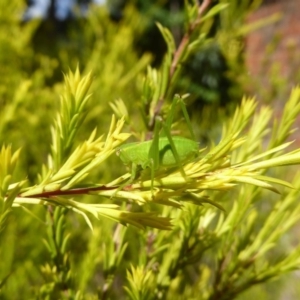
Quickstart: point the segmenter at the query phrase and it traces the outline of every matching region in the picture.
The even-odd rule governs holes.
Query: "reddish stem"
[[[179,61],[185,48],[186,48],[189,41],[193,32],[197,26],[200,22],[203,14],[207,9],[211,3],[211,0],[204,0],[198,9],[198,12],[196,20],[192,23],[191,22],[179,45],[177,49],[174,54],[170,69],[169,78],[169,84],[172,80],[172,76],[173,77]],[[155,108],[154,114],[154,118],[152,119],[150,123],[150,127],[153,127],[155,118],[160,112],[163,105],[165,95],[162,95],[162,96],[159,100]]]
[[[117,187],[106,187],[104,184],[103,186],[95,187],[80,188],[69,190],[63,191],[65,190],[46,191],[38,194],[34,194],[26,196],[21,196],[20,194],[20,197],[29,198],[49,198],[55,196],[75,195],[80,195],[87,194],[94,191],[108,190],[112,190],[116,188]]]

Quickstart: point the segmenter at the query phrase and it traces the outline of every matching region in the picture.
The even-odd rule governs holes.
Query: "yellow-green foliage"
[[[2,149],[3,153],[9,151],[15,151],[20,148],[22,153],[19,157],[19,170],[14,173],[17,178],[37,182],[37,176],[41,169],[42,164],[47,162],[47,157],[51,140],[51,125],[56,116],[60,103],[59,94],[64,90],[62,78],[53,78],[54,74],[65,72],[71,67],[79,64],[82,69],[93,72],[92,77],[94,78],[92,90],[93,95],[88,104],[88,113],[86,117],[85,128],[78,133],[82,137],[87,138],[96,126],[100,132],[107,132],[112,113],[109,102],[121,97],[129,99],[139,99],[141,85],[138,75],[150,61],[150,56],[146,54],[138,57],[133,48],[133,39],[138,37],[143,27],[142,16],[132,9],[128,9],[124,19],[118,24],[110,20],[107,10],[94,6],[87,20],[78,21],[80,28],[71,32],[72,39],[56,52],[52,52],[50,56],[41,52],[35,52],[33,45],[35,35],[42,21],[36,20],[23,24],[20,20],[26,6],[20,1],[1,1],[0,22],[3,29],[0,33],[0,136],[1,144],[13,145]],[[8,218],[1,246],[2,259],[1,264],[1,281],[14,270],[14,275],[10,276],[4,293],[10,297],[18,300],[20,287],[28,287],[22,297],[28,298],[39,290],[35,288],[31,290],[29,282],[36,282],[32,285],[41,285],[43,281],[39,269],[48,255],[47,250],[42,242],[45,232],[44,210],[32,206],[24,209],[35,216],[30,215],[18,209]],[[105,167],[100,170],[95,170],[98,180],[103,176],[111,178]],[[80,236],[90,235],[85,223]],[[51,87],[47,83],[49,79],[54,83]],[[39,231],[44,232],[40,237],[35,234]],[[6,214],[2,216],[2,221],[7,220]],[[76,140],[76,144],[80,144],[80,140]],[[20,188],[16,185],[16,191]],[[5,155],[6,160],[10,157]]]
[[[171,168],[158,168],[152,178],[148,169],[142,171],[128,183],[130,172],[115,155],[116,148],[130,138],[141,140],[150,139],[156,122],[169,116],[170,104],[174,96],[176,83],[181,75],[181,66],[191,54],[209,43],[206,33],[217,13],[225,20],[228,4],[222,3],[211,8],[198,6],[197,1],[186,3],[186,34],[178,47],[168,28],[158,25],[169,49],[162,65],[158,69],[149,66],[150,56],[146,54],[139,57],[134,51],[133,40],[143,33],[144,18],[132,8],[127,8],[121,21],[117,23],[111,22],[105,9],[94,7],[87,19],[79,22],[80,31],[72,30],[70,34],[73,42],[49,56],[33,50],[32,41],[39,25],[38,21],[20,25],[17,12],[23,10],[18,0],[7,0],[0,3],[0,22],[8,28],[0,32],[0,182],[1,244],[0,279],[1,297],[8,299],[112,299],[120,298],[143,299],[233,299],[254,286],[276,278],[299,267],[300,249],[298,245],[287,246],[284,241],[289,239],[289,231],[300,219],[299,193],[300,175],[275,173],[280,166],[287,173],[292,173],[291,166],[300,164],[300,149],[288,150],[291,143],[286,141],[293,131],[293,123],[300,111],[300,88],[294,88],[287,102],[281,119],[272,124],[272,108],[263,106],[258,109],[255,99],[244,98],[227,121],[222,121],[223,129],[216,143],[200,146],[196,157]],[[172,127],[164,129],[185,136],[188,127],[177,112],[171,111]],[[62,80],[58,75],[58,68],[62,68],[65,74]],[[149,154],[143,158],[150,161],[153,157]],[[188,95],[178,96],[174,99],[185,99]]]

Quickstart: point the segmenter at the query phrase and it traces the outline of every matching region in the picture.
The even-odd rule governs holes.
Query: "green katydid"
[[[131,176],[129,180],[125,185],[130,183],[137,178],[141,169],[151,168],[151,178],[152,182],[151,185],[153,191],[154,172],[162,168],[170,168],[178,166],[183,177],[186,178],[182,165],[196,156],[199,152],[199,147],[197,142],[193,140],[179,136],[171,137],[170,130],[172,124],[176,103],[179,102],[189,129],[193,138],[194,138],[192,128],[185,105],[179,96],[175,96],[174,100],[171,106],[171,110],[164,125],[158,117],[156,120],[153,140],[125,144],[119,147],[116,152],[125,165],[131,165]],[[163,133],[167,136],[159,136],[159,126],[160,122],[163,128]]]

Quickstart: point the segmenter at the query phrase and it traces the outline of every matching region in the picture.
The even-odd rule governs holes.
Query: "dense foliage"
[[[105,8],[91,7],[87,18],[74,20],[61,31],[49,21],[32,20],[22,24],[20,15],[24,8],[18,0],[5,0],[0,3],[0,23],[5,30],[0,31],[0,209],[1,249],[0,276],[1,299],[239,299],[279,299],[291,285],[268,283],[298,268],[300,260],[300,247],[293,232],[300,219],[299,193],[300,179],[293,166],[300,164],[300,149],[292,149],[288,140],[293,131],[293,123],[300,112],[300,88],[294,88],[285,104],[282,116],[277,121],[270,106],[258,106],[255,99],[245,97],[237,104],[237,100],[247,84],[242,57],[242,40],[251,27],[244,22],[247,15],[260,1],[231,1],[229,6],[225,1],[187,1],[178,12],[179,23],[155,24],[166,46],[161,61],[142,49],[139,39],[146,41],[150,16],[130,5],[125,6],[122,16],[116,23]],[[199,151],[185,160],[181,151],[174,165],[161,167],[159,141],[163,138],[174,154],[181,139],[171,139],[174,134],[200,143]],[[132,143],[133,150],[141,155],[142,164],[137,158],[127,158],[127,170],[118,156],[124,142],[152,140],[150,153],[143,153]],[[151,18],[164,9],[157,2]],[[207,61],[211,61],[208,77],[205,66]],[[221,100],[224,94],[229,101],[226,106]],[[289,291],[290,298],[298,294],[295,286],[295,294]],[[180,35],[174,35],[179,25]],[[205,82],[215,82],[208,88]],[[192,118],[190,123],[187,110]]]

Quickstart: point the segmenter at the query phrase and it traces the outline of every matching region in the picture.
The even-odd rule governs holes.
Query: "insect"
[[[160,169],[165,168],[179,167],[181,173],[184,178],[186,177],[182,164],[187,162],[196,156],[199,152],[199,147],[197,141],[179,136],[171,136],[170,129],[172,123],[176,102],[180,103],[188,126],[192,134],[190,121],[183,101],[177,96],[172,103],[171,109],[165,124],[158,118],[156,121],[153,140],[125,144],[119,147],[116,151],[117,154],[125,165],[131,165],[131,176],[129,180],[125,185],[130,183],[140,175],[140,171],[150,167],[151,173],[151,186],[153,191],[153,183],[155,172]],[[160,123],[163,128],[163,132],[166,136],[160,136],[159,131]]]

